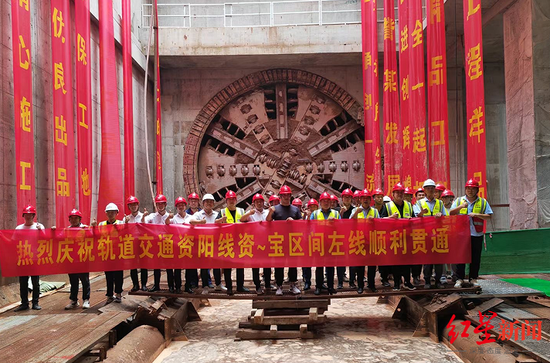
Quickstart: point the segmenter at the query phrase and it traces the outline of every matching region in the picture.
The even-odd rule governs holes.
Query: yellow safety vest
[[[241,208],[236,208],[235,217],[235,219],[233,219],[233,217],[231,213],[228,208],[225,208],[224,211],[225,212],[224,214],[226,217],[227,223],[241,223],[240,220],[243,214],[244,214],[244,210]],[[235,220],[236,218],[236,222]]]
[[[103,221],[98,224],[100,226],[102,226],[107,225],[107,221]],[[114,220],[116,221],[112,224],[120,224],[123,222],[119,220]]]
[[[404,202],[403,211],[403,215],[400,214],[398,209],[396,205],[392,200],[391,202],[387,203],[386,207],[387,207],[390,216],[396,213],[399,215],[399,218],[411,218],[412,216],[412,206],[409,202],[405,201]]]
[[[323,214],[321,209],[317,209],[319,210],[314,211],[314,219],[319,220],[325,220],[324,214]],[[335,219],[339,219],[339,212],[333,209],[332,208],[329,215],[329,219],[331,217]]]
[[[377,209],[376,211],[376,209],[371,207],[370,209],[369,207],[369,211],[365,217],[365,215],[364,210],[359,213],[358,212],[357,218],[360,219],[365,219],[369,217],[378,218],[379,218],[379,214]]]
[[[487,201],[483,198],[479,197],[474,204],[473,213],[484,214],[486,209]],[[485,221],[483,219],[474,217],[472,220],[474,227],[477,232],[482,232],[484,225]],[[457,201],[457,206],[468,200],[464,197],[460,197]],[[463,208],[459,210],[459,214],[465,215],[469,213],[467,208]]]
[[[432,216],[436,214],[441,212],[445,207],[442,201],[438,199],[435,199],[436,203],[435,203],[433,211],[431,211],[425,199],[419,200],[421,208],[423,210],[425,209],[429,211],[428,215]]]

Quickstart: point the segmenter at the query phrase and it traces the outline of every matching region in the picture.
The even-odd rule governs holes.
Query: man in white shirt
[[[157,212],[148,215],[145,219],[145,223],[162,225],[166,224],[166,220],[169,216],[166,210],[167,200],[165,196],[159,193],[155,198],[155,204]],[[154,284],[153,288],[149,289],[150,292],[160,291],[160,287],[161,269],[154,269]]]
[[[263,196],[260,194],[256,194],[253,198],[253,207],[246,213],[241,217],[241,222],[259,222],[266,221],[266,218],[269,212],[269,210],[264,209],[264,205],[265,201]],[[259,295],[263,295],[264,291],[261,287],[259,272],[259,268],[252,268],[253,280],[256,287],[256,293]],[[266,289],[270,289],[271,272],[271,268],[264,268],[264,277]]]
[[[121,298],[123,282],[123,270],[119,270],[115,271],[105,271],[106,280],[107,286],[107,294],[106,292],[107,300],[107,304],[113,302],[120,303],[122,302]],[[105,209],[107,220],[99,223],[99,226],[104,226],[109,225],[120,224],[124,223],[120,220],[117,220],[116,217],[119,212],[118,206],[114,203],[109,203]],[[113,286],[114,290],[115,295],[113,295]],[[96,223],[92,223],[93,226]]]
[[[166,224],[190,224],[190,221],[194,219],[194,217],[186,212],[187,206],[187,201],[182,197],[178,197],[175,201],[175,205],[177,212],[172,218],[168,217],[166,220]],[[181,275],[181,269],[167,269],[167,278],[170,292],[181,293],[182,280]],[[186,281],[185,284],[185,292],[190,293],[194,293],[191,287],[191,270],[186,269],[185,276]]]
[[[214,224],[219,217],[219,213],[213,210],[215,199],[212,194],[205,194],[202,199],[203,205],[203,209],[193,214],[194,220],[189,221],[191,225],[208,224]],[[202,288],[213,288],[217,291],[227,291],[226,287],[221,283],[221,270],[218,268],[214,268],[213,271],[215,286],[210,282],[210,275],[208,269],[201,269]]]
[[[33,222],[36,215],[36,210],[34,206],[29,205],[23,209],[22,215],[26,223],[21,224],[16,227],[17,230],[44,230],[44,226],[37,222]],[[28,282],[29,276],[20,276],[19,279],[21,303],[14,311],[15,312],[27,310],[29,309],[28,292]],[[38,303],[40,293],[39,280],[39,276],[30,276],[33,288],[32,291],[32,310],[42,310]]]
[[[139,211],[139,202],[138,198],[134,196],[130,196],[127,200],[126,203],[131,213],[125,216],[124,221],[125,224],[142,223],[147,214],[143,213]],[[132,269],[130,272],[131,279],[133,283],[133,288],[130,290],[133,292],[138,291],[140,288],[137,269]],[[140,269],[141,285],[141,291],[147,291],[148,269]]]

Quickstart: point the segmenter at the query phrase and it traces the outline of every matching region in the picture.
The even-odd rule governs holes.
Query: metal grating
[[[504,281],[495,279],[485,280],[478,280],[478,281],[482,289],[481,294],[474,294],[468,293],[460,294],[466,297],[475,297],[479,298],[496,297],[507,297],[530,296],[545,296],[544,292],[530,288],[521,286]]]

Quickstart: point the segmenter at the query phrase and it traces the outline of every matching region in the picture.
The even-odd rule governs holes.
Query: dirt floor
[[[185,327],[185,333],[189,341],[183,342],[172,342],[157,359],[154,363],[196,362],[256,362],[264,360],[271,362],[407,362],[415,363],[426,362],[462,362],[444,344],[437,344],[428,338],[412,338],[413,328],[402,322],[391,318],[393,311],[387,304],[377,304],[377,297],[363,299],[333,299],[326,314],[328,318],[327,323],[319,329],[318,339],[302,340],[280,340],[234,341],[239,321],[244,321],[251,310],[251,302],[244,300],[210,300],[212,306],[199,309],[202,321],[188,323]]]

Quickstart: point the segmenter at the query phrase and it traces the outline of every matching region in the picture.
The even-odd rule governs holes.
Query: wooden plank
[[[301,324],[299,329],[300,333],[300,336],[305,335],[307,334],[308,330],[308,325],[306,324]]]
[[[312,321],[317,321],[318,319],[318,312],[317,308],[312,307],[309,311],[309,319]]]
[[[306,332],[305,334],[301,334],[300,331],[278,331],[275,338],[272,336],[270,331],[254,330],[239,329],[236,334],[236,338],[244,340],[260,340],[283,339],[299,339],[297,338],[306,339],[311,339],[315,338],[313,332]]]
[[[270,328],[270,334],[274,339],[277,335],[277,325],[271,325]]]
[[[318,316],[317,320],[313,321],[307,316],[295,316],[291,315],[289,316],[264,316],[261,325],[290,325],[313,324],[322,324],[326,322],[326,315]]]
[[[127,313],[104,313],[102,314],[93,316],[87,321],[77,320],[78,326],[68,332],[66,331],[52,339],[51,343],[44,346],[31,357],[25,361],[29,363],[42,362],[65,362],[73,360],[82,355],[91,348],[102,338],[108,334],[110,330],[131,315]]]
[[[471,316],[478,316],[478,314],[479,310],[482,314],[486,311],[495,307],[504,302],[504,300],[499,298],[493,298],[491,299],[486,301],[481,304],[473,309],[468,311],[468,315]]]
[[[323,308],[327,309],[330,304],[330,299],[312,300],[254,300],[252,304],[252,308],[273,309],[285,308],[294,309],[298,309],[315,307],[318,308]]]
[[[264,309],[258,309],[254,315],[254,323],[259,325],[263,324],[264,316]],[[270,323],[269,325],[271,325]]]
[[[8,334],[2,334],[3,338],[0,341],[0,358],[4,353],[4,349],[13,346],[19,346],[18,342],[22,339],[26,341],[20,345],[23,346],[27,343],[29,337],[35,337],[48,331],[45,329],[50,327],[56,329],[61,328],[64,323],[70,320],[72,315],[42,315],[22,325],[15,331]]]

